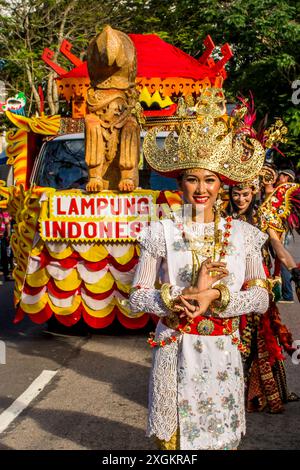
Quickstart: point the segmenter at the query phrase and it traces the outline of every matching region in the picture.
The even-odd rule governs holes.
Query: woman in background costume
[[[262,262],[261,248],[267,236],[247,223],[219,216],[221,187],[223,182],[244,181],[251,172],[258,172],[264,161],[263,147],[254,139],[247,139],[242,130],[243,126],[228,127],[224,119],[224,98],[221,91],[211,90],[203,95],[197,106],[197,120],[182,123],[177,143],[170,135],[166,140],[165,149],[156,147],[156,129],[149,132],[144,141],[144,154],[152,169],[178,178],[183,192],[184,209],[174,213],[172,218],[152,223],[140,236],[141,253],[130,296],[131,315],[143,311],[155,314],[160,318],[154,336],[148,340],[154,351],[150,381],[149,402],[148,436],[155,436],[161,449],[201,450],[236,449],[245,430],[244,387],[243,370],[240,352],[243,348],[238,334],[239,316],[246,312],[264,313],[268,309],[269,294]]]
[[[273,296],[267,311],[263,316],[255,314],[246,315],[241,317],[240,331],[245,350],[243,354],[245,362],[246,386],[246,411],[260,411],[266,408],[272,413],[277,413],[283,411],[283,403],[299,399],[296,395],[288,392],[282,351],[292,354],[294,350],[292,336],[286,327],[281,323],[280,314]],[[291,272],[294,280],[299,290],[299,278],[300,271],[295,261],[282,244],[280,237],[289,221],[292,228],[299,228],[299,220],[297,212],[300,208],[300,185],[283,183],[271,193],[263,204],[257,208],[255,194],[260,190],[260,182],[258,178],[251,182],[247,182],[230,188],[230,202],[227,208],[227,214],[238,220],[244,220],[269,234],[269,238],[262,250],[267,276],[271,278],[272,265],[271,260],[271,255],[274,251],[278,258]]]

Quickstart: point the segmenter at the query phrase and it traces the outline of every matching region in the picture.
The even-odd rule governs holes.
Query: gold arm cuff
[[[252,279],[245,282],[243,287],[246,290],[256,286],[259,287],[263,288],[269,291],[270,293],[272,290],[272,286],[268,279],[264,279],[259,278],[255,279]]]
[[[212,311],[217,314],[223,312],[227,307],[230,301],[230,292],[228,288],[225,284],[220,283],[214,286],[213,285],[213,289],[217,289],[220,293],[220,298],[212,303]]]

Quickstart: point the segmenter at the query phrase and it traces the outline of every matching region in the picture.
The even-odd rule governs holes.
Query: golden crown
[[[203,168],[219,174],[233,181],[240,182],[254,178],[259,172],[264,163],[265,153],[263,146],[257,139],[249,137],[249,133],[241,121],[238,127],[235,121],[226,116],[225,98],[222,89],[211,88],[204,91],[199,100],[194,107],[188,109],[183,103],[179,103],[178,110],[178,116],[179,124],[175,130],[169,133],[165,140],[164,149],[157,146],[156,138],[159,128],[152,128],[145,137],[143,147],[145,157],[151,167],[155,170],[162,173],[177,174],[181,170],[193,168]],[[193,119],[188,114],[192,111],[195,115]]]

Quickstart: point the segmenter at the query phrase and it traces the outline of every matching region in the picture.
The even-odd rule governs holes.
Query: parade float
[[[114,320],[131,329],[143,328],[151,317],[145,312],[134,318],[130,317],[127,300],[139,254],[137,239],[140,230],[152,220],[166,214],[182,201],[176,191],[157,191],[139,186],[139,173],[142,163],[140,148],[140,131],[156,126],[164,130],[174,129],[180,118],[180,100],[184,99],[191,109],[205,90],[219,89],[227,76],[224,67],[232,54],[227,44],[221,48],[222,58],[217,62],[210,56],[215,47],[209,35],[204,42],[205,50],[200,59],[195,59],[153,35],[127,35],[108,26],[90,42],[87,54],[87,62],[81,62],[71,51],[72,45],[65,40],[60,50],[74,66],[69,72],[52,62],[53,52],[46,48],[42,59],[58,73],[57,86],[60,99],[69,104],[71,116],[47,116],[43,112],[38,116],[27,117],[7,110],[6,114],[15,129],[7,133],[7,148],[8,164],[13,166],[15,185],[8,187],[1,183],[2,206],[7,206],[15,223],[11,243],[16,264],[13,275],[15,281],[14,300],[16,311],[15,322],[20,322],[27,314],[33,322],[42,323],[54,316],[63,325],[72,326],[82,318],[86,324],[96,329],[108,327]],[[56,157],[54,146],[72,133],[78,145],[84,140],[84,150],[78,157],[84,175],[79,184],[56,184],[57,180],[51,179]],[[41,173],[43,165],[48,170],[48,185],[32,176]],[[65,161],[58,176],[68,175],[71,171],[70,162]],[[50,151],[45,159],[45,148]],[[43,164],[39,158],[44,155]]]

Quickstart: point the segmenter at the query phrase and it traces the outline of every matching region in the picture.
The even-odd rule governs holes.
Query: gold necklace
[[[213,257],[212,260],[217,262],[217,254],[219,254],[219,258],[218,261],[221,262],[223,261],[227,253],[227,249],[229,244],[229,238],[231,234],[230,230],[232,226],[232,217],[228,216],[225,220],[226,221],[224,234],[222,238],[222,231],[219,226],[220,217],[215,216],[214,231]],[[198,275],[202,264],[199,259],[199,252],[196,250],[192,250],[192,286],[195,286],[198,279]],[[218,273],[212,272],[210,276],[214,276]]]

